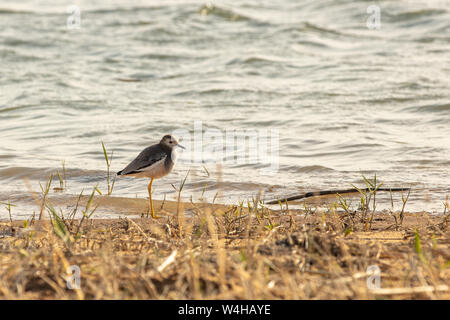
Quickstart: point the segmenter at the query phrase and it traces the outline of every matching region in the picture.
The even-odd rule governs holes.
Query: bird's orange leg
[[[154,179],[152,178],[148,186],[149,199],[149,203],[151,211],[151,214],[153,218],[159,218],[156,214],[156,212],[153,207],[151,191],[152,185]]]

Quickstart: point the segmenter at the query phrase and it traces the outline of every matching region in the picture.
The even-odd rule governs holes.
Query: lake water
[[[0,202],[13,201],[15,218],[28,217],[36,207],[22,195],[29,193],[23,178],[28,177],[32,190],[39,191],[39,185],[65,161],[67,188],[63,194],[87,193],[96,185],[105,192],[106,168],[100,141],[113,153],[112,172],[120,170],[145,147],[159,141],[165,133],[185,131],[193,134],[201,121],[202,130],[225,135],[227,130],[259,132],[267,129],[277,133],[276,170],[270,175],[261,173],[261,157],[237,163],[207,147],[220,145],[220,140],[203,139],[204,150],[196,150],[188,137],[182,137],[187,146],[172,174],[154,183],[156,199],[174,198],[176,194],[171,184],[177,186],[190,169],[183,194],[196,200],[202,195],[211,201],[219,190],[218,202],[231,203],[252,197],[262,190],[266,199],[303,192],[362,185],[361,174],[376,176],[387,187],[413,187],[407,210],[442,212],[445,199],[450,192],[450,1],[265,1],[242,0],[230,1],[72,1],[75,8],[64,2],[23,0],[18,2],[0,0]],[[117,179],[112,196],[146,197],[147,180]],[[7,218],[7,212],[1,208],[0,218]],[[384,197],[380,201],[390,205],[390,200]],[[400,195],[396,194],[397,208]]]

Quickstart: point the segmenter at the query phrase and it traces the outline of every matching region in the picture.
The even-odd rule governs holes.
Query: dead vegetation
[[[85,214],[75,221],[70,213],[67,217],[47,203],[46,208],[52,220],[0,222],[0,298],[5,299],[380,299],[450,299],[450,239],[448,229],[448,212],[441,216],[431,216],[426,213],[409,214],[401,210],[402,218],[398,219],[399,212],[369,214],[367,202],[357,210],[350,210],[342,196],[327,210],[291,210],[285,205],[281,205],[280,210],[269,210],[259,200],[230,207],[179,203],[159,219],[133,219],[95,220],[91,218],[93,194],[84,206],[76,204]],[[74,265],[80,272],[80,289],[73,285],[73,269]],[[377,273],[372,270],[379,270],[379,286],[377,286]],[[189,215],[185,214],[184,206],[189,206]]]

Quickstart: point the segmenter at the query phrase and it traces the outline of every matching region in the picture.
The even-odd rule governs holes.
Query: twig
[[[428,286],[410,287],[388,288],[382,288],[374,289],[370,290],[370,292],[376,295],[388,295],[405,294],[428,293],[430,293],[438,291],[448,291],[449,289],[450,288],[446,285],[440,285],[436,286]]]
[[[175,261],[175,258],[177,254],[177,249],[175,249],[165,260],[157,269],[157,271],[161,273],[164,269]]]

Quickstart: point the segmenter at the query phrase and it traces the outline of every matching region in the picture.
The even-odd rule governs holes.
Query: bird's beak
[[[183,149],[185,149],[185,147],[179,144],[177,144],[177,146]]]

